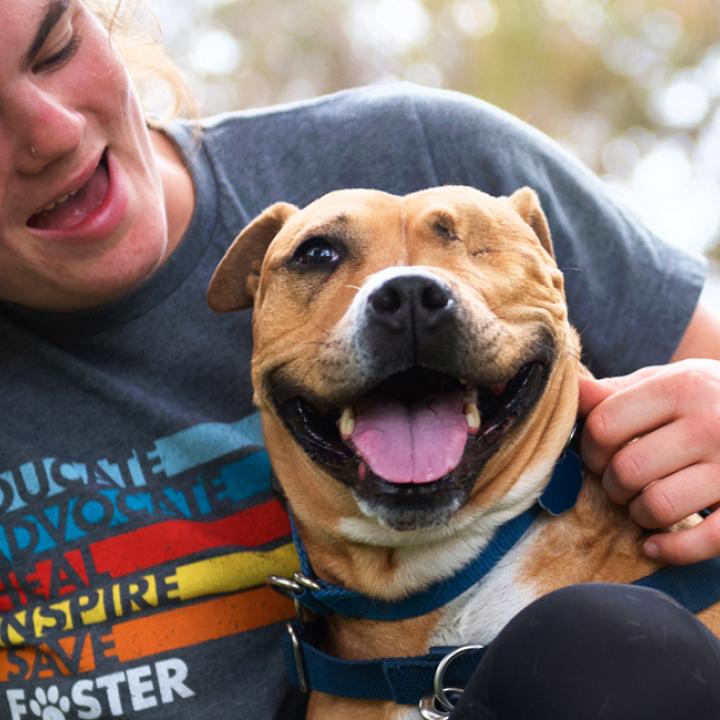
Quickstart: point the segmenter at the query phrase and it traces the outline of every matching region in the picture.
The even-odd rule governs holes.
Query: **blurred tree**
[[[715,242],[720,256],[720,42],[720,3],[715,0],[500,0],[308,0],[299,4],[280,0],[204,0],[190,26],[179,27],[169,39],[173,54],[182,60],[204,109],[211,112],[297,99],[361,84],[399,78],[460,90],[484,98],[522,118],[564,143],[623,196],[656,232],[699,251]]]

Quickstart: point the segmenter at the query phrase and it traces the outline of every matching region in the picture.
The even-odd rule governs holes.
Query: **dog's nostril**
[[[386,319],[400,317],[407,313],[415,314],[418,319],[422,318],[429,319],[433,318],[450,305],[452,300],[450,290],[442,284],[426,277],[408,276],[392,279],[373,291],[369,298],[369,305],[373,312]]]
[[[401,294],[393,286],[384,286],[373,292],[370,298],[370,303],[375,311],[385,313],[395,313],[402,307],[403,301]]]
[[[424,308],[430,310],[439,310],[446,307],[448,304],[450,299],[446,290],[441,286],[434,283],[430,283],[424,289],[421,296],[421,301]]]

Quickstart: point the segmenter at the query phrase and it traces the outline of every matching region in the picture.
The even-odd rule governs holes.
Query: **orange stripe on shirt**
[[[96,663],[92,641],[89,633],[85,632],[77,635],[60,639],[55,642],[53,647],[46,643],[16,648],[12,650],[0,649],[0,682],[6,682],[12,679],[26,680],[32,678],[50,679],[59,676],[70,676],[95,671]]]
[[[114,626],[111,633],[102,640],[114,643],[115,653],[108,650],[106,654],[114,654],[122,663],[230,636],[289,619],[295,615],[292,602],[267,586],[235,595],[215,599],[120,623]]]

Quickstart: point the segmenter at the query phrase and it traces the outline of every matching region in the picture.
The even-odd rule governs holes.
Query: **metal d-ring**
[[[420,715],[423,720],[448,720],[450,713],[447,711],[439,710],[437,704],[437,698],[434,696],[428,696],[421,699],[418,707]]]
[[[303,663],[302,648],[296,633],[291,623],[287,623],[286,628],[291,640],[292,649],[298,681],[298,688],[303,694],[307,694],[308,688]]]
[[[478,645],[470,645],[457,648],[444,657],[439,664],[436,670],[434,678],[433,687],[435,698],[441,707],[449,713],[453,710],[454,705],[450,701],[446,694],[448,691],[456,694],[462,694],[462,689],[452,688],[444,688],[444,679],[447,668],[453,661],[462,655],[473,651],[482,650],[484,646]]]

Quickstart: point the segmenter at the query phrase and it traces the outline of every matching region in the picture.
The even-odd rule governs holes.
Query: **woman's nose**
[[[17,151],[18,155],[17,165],[21,172],[28,174],[38,172],[51,163],[75,152],[81,144],[86,128],[86,119],[83,114],[54,94],[35,86],[23,94],[22,99],[18,99],[16,118]]]

